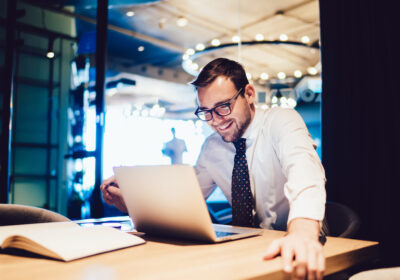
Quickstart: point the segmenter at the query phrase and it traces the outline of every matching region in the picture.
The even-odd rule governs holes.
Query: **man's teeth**
[[[220,129],[223,130],[227,128],[230,124],[230,122],[228,123],[224,126],[220,126]]]

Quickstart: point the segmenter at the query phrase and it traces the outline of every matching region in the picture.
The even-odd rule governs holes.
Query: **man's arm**
[[[209,153],[208,148],[208,140],[210,139],[206,139],[206,140],[203,144],[199,155],[195,166],[194,166],[197,178],[198,179],[201,190],[205,199],[211,194],[216,187],[216,185],[207,168],[209,164],[209,156],[206,154]]]
[[[288,274],[292,273],[296,279],[322,279],[325,268],[325,258],[323,254],[322,246],[318,241],[320,229],[319,221],[303,218],[295,218],[289,224],[287,234],[282,238],[273,241],[268,248],[264,256],[265,261],[275,257],[280,253],[282,257],[283,265],[283,270]]]
[[[284,272],[292,273],[296,279],[305,279],[308,275],[308,279],[322,279],[325,266],[325,260],[322,251],[322,246],[319,242],[320,223],[324,216],[326,195],[325,190],[325,174],[311,137],[304,122],[299,114],[293,110],[286,109],[275,112],[274,120],[271,127],[274,148],[279,158],[282,170],[287,179],[284,188],[285,195],[289,201],[290,207],[288,219],[288,228],[286,236],[272,243],[269,247],[265,258],[268,259],[280,253],[283,261]]]

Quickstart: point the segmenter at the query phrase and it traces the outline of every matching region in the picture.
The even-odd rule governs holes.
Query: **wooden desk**
[[[180,242],[168,240],[150,239],[146,244],[82,259],[66,263],[52,260],[0,254],[0,280],[21,279],[77,279],[81,280],[90,279],[102,280],[125,279],[227,279],[285,279],[284,274],[281,270],[281,261],[280,257],[270,261],[263,261],[262,256],[268,244],[276,238],[282,236],[284,232],[265,230],[262,236],[253,237],[235,241],[218,244],[197,244],[189,242]],[[326,259],[326,275],[339,271],[373,258],[377,256],[377,242],[337,238],[328,238],[324,248]]]

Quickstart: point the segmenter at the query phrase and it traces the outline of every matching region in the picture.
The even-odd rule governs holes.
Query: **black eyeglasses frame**
[[[231,114],[233,108],[231,107],[233,102],[235,102],[239,95],[242,91],[245,88],[241,87],[235,94],[231,99],[210,109],[200,109],[200,107],[197,108],[194,114],[201,120],[204,121],[211,121],[213,118],[213,112],[219,116],[224,117],[222,116],[227,116]],[[219,113],[216,109],[220,108],[225,106],[229,108],[229,112],[227,114],[223,114]],[[205,118],[200,118],[202,112],[204,117]],[[206,117],[208,112],[209,118]]]

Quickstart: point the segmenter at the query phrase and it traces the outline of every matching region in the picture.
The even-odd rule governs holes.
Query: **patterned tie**
[[[236,149],[236,154],[234,160],[234,165],[232,175],[232,188],[231,192],[232,198],[232,225],[239,226],[250,227],[254,227],[254,219],[253,215],[254,201],[251,191],[249,175],[248,166],[246,158],[246,139],[241,138],[233,143]]]

